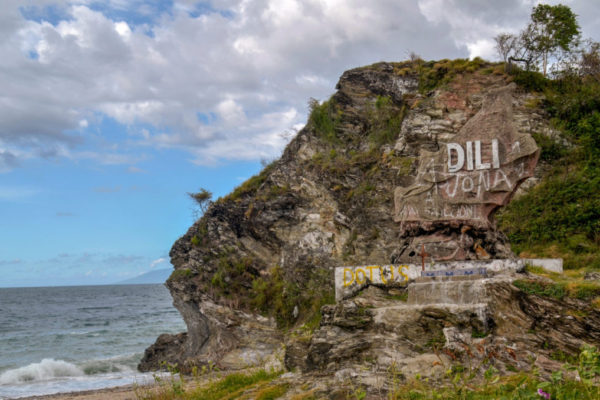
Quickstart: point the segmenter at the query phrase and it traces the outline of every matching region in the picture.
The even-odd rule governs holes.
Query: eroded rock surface
[[[323,308],[323,319],[320,327],[310,339],[296,337],[288,346],[285,362],[289,369],[303,371],[296,378],[306,386],[306,390],[313,388],[326,398],[337,389],[362,387],[370,396],[385,393],[395,384],[408,381],[418,376],[429,379],[431,384],[444,381],[446,371],[454,365],[471,365],[476,376],[493,366],[502,375],[518,370],[530,371],[535,367],[544,378],[561,369],[561,363],[553,360],[562,354],[576,354],[583,344],[600,344],[600,332],[594,328],[600,325],[600,313],[585,302],[576,300],[560,301],[535,295],[527,295],[511,284],[520,275],[500,274],[488,279],[440,279],[409,285],[408,302],[399,301],[389,292],[384,289],[371,286],[359,296]],[[433,290],[428,290],[427,285],[438,286]]]
[[[281,158],[228,196],[213,203],[202,217],[173,246],[170,255],[175,271],[166,284],[188,327],[187,335],[163,336],[148,350],[140,368],[145,370],[157,368],[163,360],[183,367],[211,363],[228,370],[269,362],[285,346],[285,364],[310,373],[330,374],[342,380],[354,371],[357,364],[390,366],[393,361],[406,370],[430,369],[436,355],[427,351],[429,340],[443,340],[445,328],[456,327],[461,334],[472,328],[487,329],[491,326],[481,318],[483,307],[499,329],[504,326],[497,310],[488,305],[443,307],[433,305],[412,309],[396,298],[404,296],[403,288],[394,288],[400,293],[374,294],[365,300],[349,299],[336,306],[325,306],[321,326],[313,336],[285,335],[282,326],[296,328],[313,317],[320,300],[333,297],[333,268],[346,265],[421,263],[419,252],[423,245],[430,257],[479,260],[514,257],[504,236],[494,228],[493,211],[508,200],[520,182],[530,176],[538,153],[529,133],[551,131],[541,110],[527,105],[533,96],[515,88],[506,76],[476,72],[460,74],[446,86],[429,93],[420,93],[418,75],[399,72],[399,64],[382,63],[343,73],[331,102],[318,107],[327,114],[329,126],[311,120],[288,145]],[[489,156],[497,129],[505,129],[508,139],[498,137],[499,168],[489,168],[490,182],[479,185],[479,170],[460,170],[464,176],[473,176],[473,189],[441,173],[448,168],[447,143],[457,143],[464,148],[480,132],[482,163],[495,163]],[[473,218],[445,218],[443,211],[417,221],[402,206],[410,203],[422,210],[429,204],[427,191],[419,192],[421,183],[438,191],[433,200],[439,205],[452,199],[443,193],[464,190],[457,207],[474,204]],[[519,296],[508,283],[498,286],[512,305]],[[431,178],[425,155],[443,166]],[[525,323],[512,322],[516,329],[528,330]],[[496,172],[502,168],[504,175],[493,183]],[[510,310],[503,319],[510,320],[515,314]]]

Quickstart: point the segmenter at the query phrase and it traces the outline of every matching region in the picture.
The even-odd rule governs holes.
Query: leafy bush
[[[277,266],[267,275],[256,278],[252,283],[251,298],[251,306],[267,315],[274,316],[280,328],[288,328],[297,323],[304,322],[315,327],[320,320],[320,308],[326,304],[334,303],[334,293],[328,281],[328,271],[316,268],[311,271],[307,280],[302,286],[284,278],[284,272],[281,267]],[[298,317],[294,318],[294,307],[298,307]]]
[[[390,96],[378,96],[374,104],[374,109],[369,118],[372,123],[369,133],[368,132],[369,139],[374,146],[378,147],[384,144],[392,143],[400,133],[402,122],[407,112],[406,105],[399,107],[395,106]]]
[[[576,146],[566,148],[540,135],[534,135],[542,150],[541,159],[552,163],[553,168],[537,187],[511,203],[497,215],[501,229],[506,232],[515,252],[526,252],[530,255],[560,257],[565,258],[565,268],[600,269],[600,111],[600,80],[567,74],[554,81],[548,80],[532,72],[525,73],[520,71],[514,80],[525,88],[543,90],[547,100],[542,104],[549,113],[555,126],[561,130],[564,137]],[[527,76],[529,80],[518,78]]]
[[[337,113],[334,100],[331,99],[320,104],[316,99],[311,99],[309,102],[309,107],[310,111],[309,122],[314,128],[317,135],[328,143],[334,144],[339,143],[339,139],[336,134],[336,126],[338,123],[340,117]]]
[[[551,83],[551,81],[545,77],[542,73],[534,71],[528,71],[513,67],[514,68],[512,72],[514,82],[520,86],[528,91],[543,92]]]
[[[533,133],[532,135],[541,151],[540,160],[548,162],[555,161],[559,160],[564,157],[568,154],[568,150],[565,145],[559,143],[554,139],[545,135],[537,133]]]

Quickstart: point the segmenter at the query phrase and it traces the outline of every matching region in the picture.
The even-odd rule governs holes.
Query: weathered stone
[[[584,277],[585,280],[600,280],[600,272],[587,272]]]
[[[553,259],[539,259],[522,258],[523,262],[528,265],[540,267],[550,272],[559,273],[563,273],[563,260],[559,258]]]
[[[335,286],[336,300],[342,300],[353,296],[368,286],[372,285],[386,288],[405,287],[411,282],[422,276],[422,265],[412,264],[395,264],[391,265],[373,265],[338,267],[335,270]],[[455,275],[452,271],[459,271],[456,275],[466,275],[464,270],[477,271],[480,276],[483,269],[486,274],[521,272],[525,266],[521,259],[497,259],[495,260],[469,261],[454,261],[435,263],[426,263],[425,272],[442,272],[446,275]]]
[[[546,378],[553,372],[561,369],[561,364],[550,359],[553,353],[575,354],[583,343],[600,343],[600,331],[587,328],[600,325],[600,313],[590,305],[576,300],[560,301],[545,297],[525,294],[510,283],[520,276],[501,273],[493,278],[481,280],[451,279],[434,282],[447,285],[444,291],[427,288],[425,282],[410,284],[408,303],[392,299],[386,290],[371,286],[358,297],[341,301],[335,306],[324,307],[321,326],[311,339],[305,358],[290,366],[302,369],[306,384],[317,380],[330,388],[348,385],[348,378],[355,387],[362,385],[368,393],[385,392],[391,382],[390,371],[394,371],[401,383],[419,375],[434,384],[453,363],[468,363],[474,367],[473,373],[480,377],[491,365],[502,373],[510,373],[511,369],[530,370],[533,359],[540,375]],[[361,313],[368,316],[369,322],[353,328],[346,328],[347,319],[354,319]],[[586,318],[567,318],[572,312],[586,313]],[[460,292],[472,292],[470,297]],[[476,285],[468,289],[464,285]],[[439,295],[445,291],[449,296]],[[448,303],[440,302],[445,297]],[[410,297],[416,295],[422,300]]]
[[[481,109],[466,122],[455,136],[440,136],[437,128],[431,126],[431,113],[414,115],[406,120],[403,129],[412,131],[406,133],[403,144],[411,134],[431,142],[433,136],[438,139],[429,146],[420,144],[418,166],[412,182],[405,186],[395,188],[395,219],[410,236],[417,230],[432,231],[421,239],[412,239],[411,248],[416,250],[420,244],[426,245],[426,251],[436,259],[491,259],[498,249],[486,249],[483,243],[472,239],[471,234],[479,229],[493,231],[494,225],[490,218],[497,209],[507,203],[522,182],[533,175],[539,154],[539,150],[530,134],[519,130],[514,120],[515,84],[488,91],[483,98]],[[444,232],[444,227],[467,228],[459,234],[451,229]],[[406,145],[396,146],[401,151],[406,151]],[[444,129],[451,128],[450,124],[444,124]]]
[[[138,366],[138,369],[143,372],[162,369],[163,368],[162,361],[176,362],[174,360],[182,360],[184,345],[187,339],[187,333],[181,333],[176,335],[167,334],[163,334],[159,336],[154,344],[145,350],[144,355]]]
[[[527,370],[538,351],[549,355],[544,343],[571,354],[584,342],[598,344],[599,313],[583,303],[560,302],[525,294],[494,273],[505,269],[503,258],[520,270],[505,236],[489,224],[495,207],[505,203],[517,182],[530,172],[528,162],[535,157],[527,138],[513,154],[511,145],[530,132],[550,132],[548,121],[539,109],[525,105],[532,96],[507,87],[507,76],[463,72],[442,88],[426,94],[418,93],[419,76],[412,73],[399,73],[397,64],[382,63],[345,72],[329,105],[334,137],[323,132],[310,120],[289,144],[280,159],[234,193],[214,202],[200,219],[174,244],[170,254],[175,270],[167,285],[189,331],[177,337],[163,335],[148,351],[141,368],[158,368],[163,360],[186,367],[212,362],[224,370],[272,364],[278,358],[297,373],[280,378],[294,389],[305,388],[317,398],[347,397],[346,379],[365,387],[368,398],[385,396],[391,373],[403,381],[419,373],[433,384],[443,376],[453,357],[433,349],[483,346],[498,355],[491,364],[505,373],[508,366]],[[431,154],[447,170],[447,144],[458,143],[466,154],[466,141],[482,140],[482,163],[490,163],[490,169],[467,171],[465,166],[453,175],[490,174],[490,190],[463,192],[458,207],[474,204],[486,219],[432,217],[423,221],[394,221],[394,192],[397,186],[407,189],[423,184],[440,189],[438,200],[453,203],[446,191],[453,192],[456,178],[438,173],[431,180],[421,154]],[[366,265],[409,265],[407,281],[387,286],[374,269],[368,283],[349,286],[338,304],[323,307],[320,326],[311,332],[316,301],[331,296],[336,265]],[[485,266],[487,274],[481,285],[438,279],[429,288],[420,277],[422,247],[427,254],[426,269],[453,270]],[[490,146],[499,128],[513,134],[510,140],[497,139],[500,168],[494,168]],[[269,303],[286,304],[276,317],[289,319],[290,331],[277,328]],[[387,117],[396,123],[404,116],[400,131],[394,139],[385,139]],[[509,167],[510,188],[499,179],[492,191],[496,170]],[[586,319],[567,319],[576,312],[585,312]],[[407,196],[407,204],[422,195],[416,191]],[[378,99],[386,98],[384,110],[376,109]],[[520,177],[516,165],[523,161],[525,174]],[[472,264],[453,265],[450,261],[459,259]],[[271,289],[284,287],[286,291],[273,294]],[[455,200],[462,189],[462,183],[456,187]],[[486,334],[485,342],[474,337]],[[444,299],[460,304],[443,304]],[[262,299],[261,312],[255,306]]]

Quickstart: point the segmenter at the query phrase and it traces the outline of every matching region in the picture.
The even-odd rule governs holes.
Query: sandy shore
[[[134,385],[126,385],[126,386],[84,391],[46,395],[36,396],[21,398],[19,400],[35,400],[39,399],[50,400],[130,400],[135,400],[137,399]]]
[[[157,394],[164,392],[165,388],[165,384],[148,383],[150,384],[140,385],[131,384],[123,386],[90,390],[34,396],[24,397],[19,398],[18,400],[137,400],[139,395],[143,397],[153,392]],[[186,377],[184,386],[186,390],[197,388],[199,386],[221,378],[229,373],[217,372],[213,372],[202,376],[194,378]],[[167,390],[171,390],[167,384]]]

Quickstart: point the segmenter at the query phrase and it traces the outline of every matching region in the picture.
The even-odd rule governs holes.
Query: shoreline
[[[117,400],[133,400],[137,399],[136,390],[141,385],[129,384],[128,385],[87,390],[41,395],[37,395],[25,397],[20,397],[15,399],[22,400],[102,400],[106,399]],[[143,387],[149,388],[154,385],[151,384]]]
[[[6,400],[136,400],[144,398],[149,393],[159,394],[166,389],[170,390],[169,384],[154,382],[149,382],[145,384],[138,384],[134,383],[118,386],[86,390],[56,393],[52,394],[34,395],[25,397],[11,398],[6,398]],[[186,390],[193,389],[228,375],[230,373],[239,372],[241,371],[214,371],[197,377],[185,376],[184,387]]]

